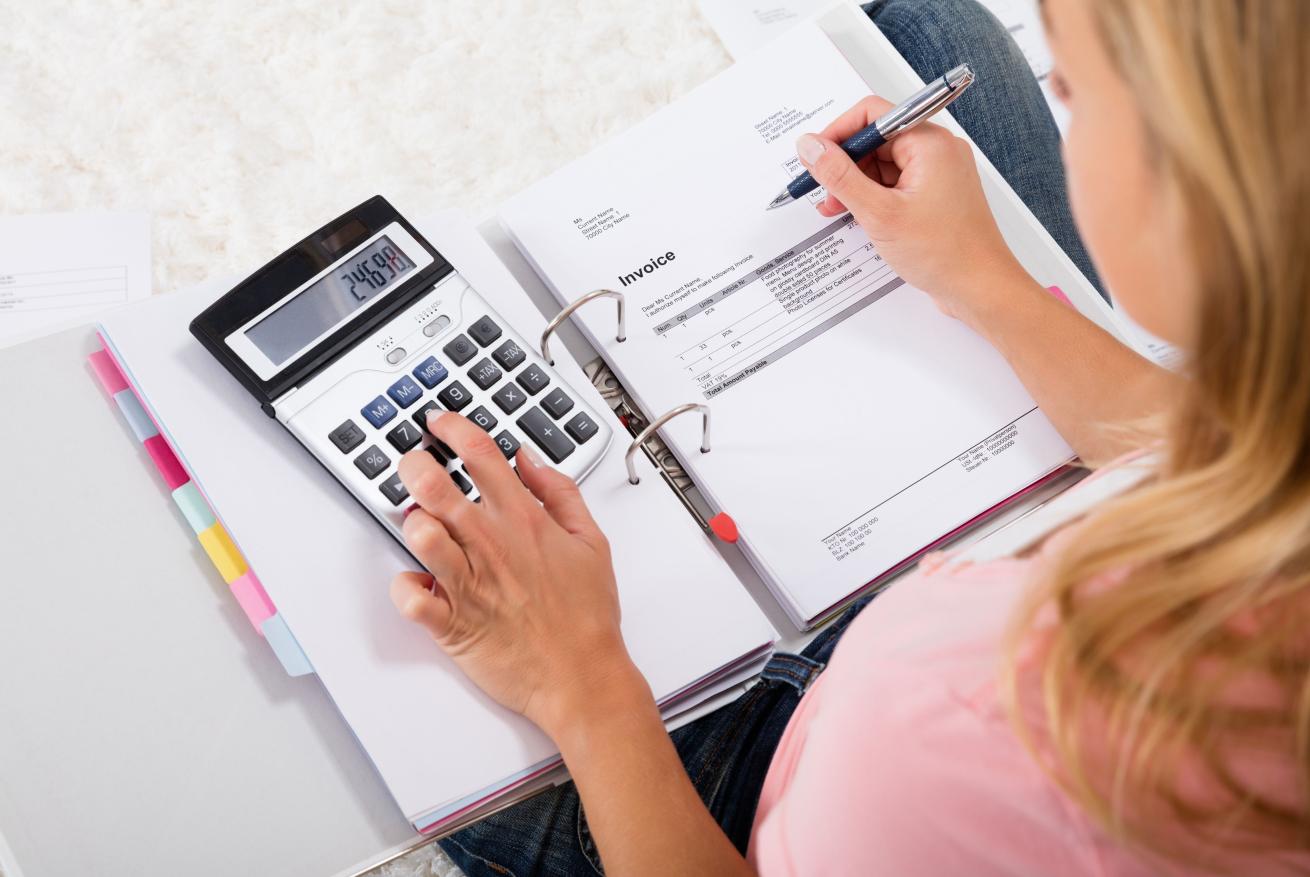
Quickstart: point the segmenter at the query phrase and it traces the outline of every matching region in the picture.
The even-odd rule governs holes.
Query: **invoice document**
[[[70,213],[0,216],[0,327],[0,348],[87,321],[110,308],[148,297],[151,289],[149,214],[108,212],[104,213]]]
[[[793,142],[802,132],[818,130],[872,90],[822,31],[808,22],[792,29],[784,51],[755,53],[672,106],[507,202],[500,213],[505,229],[562,303],[598,287],[621,291],[627,299],[628,340],[616,342],[613,310],[593,303],[577,313],[580,326],[650,417],[686,402],[708,403],[713,415],[713,450],[701,454],[699,419],[679,418],[661,432],[710,502],[737,522],[741,546],[796,622],[805,627],[946,535],[1061,467],[1073,455],[999,354],[965,325],[940,313],[926,294],[904,282],[850,216],[824,217],[814,207],[822,192],[780,210],[763,208],[799,169]],[[901,100],[918,86],[907,67],[879,85],[882,93]],[[1059,253],[1049,238],[1028,247]]]

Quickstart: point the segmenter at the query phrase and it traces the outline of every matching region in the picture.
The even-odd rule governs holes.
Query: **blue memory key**
[[[361,409],[361,413],[375,428],[379,428],[395,417],[397,413],[396,409],[384,396],[378,396]]]
[[[408,376],[404,376],[390,387],[387,391],[388,396],[398,405],[403,408],[407,408],[422,396],[422,391],[416,383]]]
[[[430,356],[416,367],[413,371],[413,375],[429,389],[434,388],[448,376],[448,370],[436,358]]]

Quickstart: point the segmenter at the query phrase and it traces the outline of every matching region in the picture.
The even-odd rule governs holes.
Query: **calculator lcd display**
[[[416,268],[415,264],[384,234],[372,243],[336,265],[331,271],[245,331],[247,338],[275,365],[280,365],[372,300],[395,286]]]

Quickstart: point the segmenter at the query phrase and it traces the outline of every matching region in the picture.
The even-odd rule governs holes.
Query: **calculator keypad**
[[[577,478],[595,463],[597,441],[591,439],[604,428],[594,410],[574,394],[500,319],[489,314],[473,294],[465,301],[465,323],[452,326],[449,318],[432,336],[431,349],[420,350],[398,338],[412,354],[392,364],[397,369],[384,375],[366,368],[355,372],[332,393],[344,410],[329,419],[326,408],[312,420],[323,459],[373,512],[398,536],[402,511],[415,502],[399,478],[399,456],[421,450],[429,454],[469,500],[480,501],[480,491],[453,450],[427,430],[427,418],[433,411],[458,411],[488,434],[512,467],[520,447],[530,445],[549,460]],[[585,454],[577,449],[585,443],[589,449]],[[400,348],[393,342],[383,352]]]

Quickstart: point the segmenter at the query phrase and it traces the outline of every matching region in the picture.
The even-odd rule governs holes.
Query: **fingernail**
[[[442,415],[446,413],[444,410],[435,408],[427,412],[425,419],[428,426],[429,432],[432,432],[432,426]]]
[[[813,134],[805,134],[798,139],[796,146],[798,156],[806,166],[811,166],[818,161],[826,149],[825,143]]]
[[[521,449],[525,458],[535,468],[539,468],[543,466],[544,462],[532,448],[526,445],[522,445]]]

